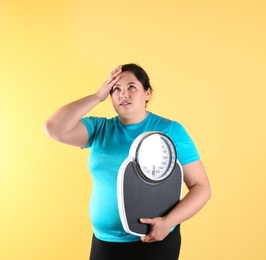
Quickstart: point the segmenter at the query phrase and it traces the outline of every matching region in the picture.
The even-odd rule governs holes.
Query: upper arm
[[[79,121],[75,128],[67,133],[66,132],[64,138],[63,143],[83,148],[87,145],[89,138],[88,132],[85,126],[82,122]]]
[[[200,160],[184,165],[183,167],[184,177],[184,181],[189,190],[190,189],[194,186],[197,185],[205,188],[206,189],[210,190],[210,186],[208,178],[204,167],[201,161]]]
[[[80,147],[83,148],[87,145],[89,139],[89,135],[87,130],[84,124],[80,121],[79,121],[75,127],[71,130],[65,133],[61,133],[57,131],[51,131],[51,129],[49,129],[49,126],[45,125],[45,132],[53,139],[59,142],[74,146]]]

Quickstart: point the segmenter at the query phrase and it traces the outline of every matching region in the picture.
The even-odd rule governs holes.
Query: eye
[[[121,91],[120,90],[120,88],[116,86],[115,85],[112,89],[112,93],[117,92]]]
[[[129,90],[135,90],[136,88],[136,86],[134,85],[130,85],[129,88]]]

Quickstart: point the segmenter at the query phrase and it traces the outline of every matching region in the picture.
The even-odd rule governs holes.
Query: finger
[[[140,221],[141,223],[146,224],[153,224],[153,219],[143,218],[141,218]]]
[[[141,237],[142,242],[145,243],[149,242],[149,238],[146,234],[146,236]]]
[[[119,67],[110,73],[108,80],[108,84],[111,84],[112,86],[119,80],[118,76],[122,73],[122,66]]]
[[[122,66],[120,66],[118,67],[110,73],[110,77],[113,78],[120,74],[122,71]]]
[[[110,82],[108,84],[109,90],[110,88],[110,93],[114,92],[113,91],[113,89],[118,81],[120,80],[120,76],[118,76]]]
[[[112,71],[111,70],[111,74],[113,74],[118,71],[122,69],[122,65],[119,66]]]
[[[145,243],[149,243],[157,241],[150,235],[148,234],[145,236],[141,237],[142,242]]]

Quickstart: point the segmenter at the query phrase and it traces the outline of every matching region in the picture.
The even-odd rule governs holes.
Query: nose
[[[122,89],[120,93],[120,99],[124,99],[128,98],[128,93],[126,89]]]

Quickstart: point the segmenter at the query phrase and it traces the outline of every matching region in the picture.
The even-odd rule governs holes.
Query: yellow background
[[[218,1],[174,0],[97,1],[83,0],[1,0],[0,5],[0,169],[0,260],[88,259],[91,236],[91,227],[87,211],[91,188],[91,179],[87,169],[87,157],[90,150],[82,150],[54,142],[43,133],[42,124],[53,111],[62,105],[96,91],[113,68],[122,63],[136,62],[147,70],[155,91],[148,108],[153,112],[181,122],[192,136],[198,147],[210,178],[213,194],[212,199],[199,214],[182,225],[183,244],[180,260],[216,259],[221,260],[266,259],[265,197],[266,169],[265,163],[266,147],[265,133],[266,61],[266,5],[264,0],[222,0]],[[92,114],[107,117],[115,115],[110,99],[94,109]]]

